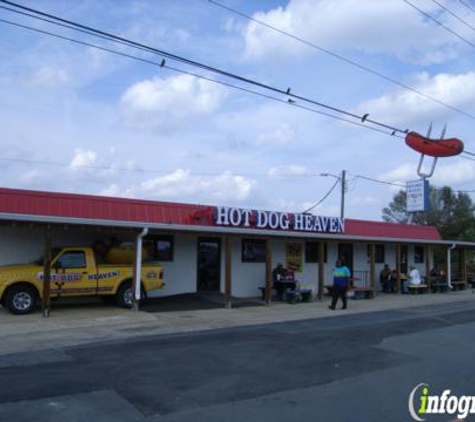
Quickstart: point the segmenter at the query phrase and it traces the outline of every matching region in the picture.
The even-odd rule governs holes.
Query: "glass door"
[[[220,291],[221,259],[221,244],[220,239],[214,238],[198,238],[198,263],[197,286],[197,291]]]

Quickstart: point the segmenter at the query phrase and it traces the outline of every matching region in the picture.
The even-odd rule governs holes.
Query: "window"
[[[157,256],[157,260],[162,261],[173,261],[174,244],[172,236],[161,236],[156,240]]]
[[[385,263],[385,249],[384,245],[380,244],[376,244],[375,247],[375,263]]]
[[[66,252],[61,255],[57,260],[54,265],[59,268],[86,268],[86,262],[85,253],[81,251],[69,251],[71,252]]]
[[[318,246],[320,242],[310,242],[310,241],[305,243],[305,262],[308,263],[318,263]],[[324,247],[324,263],[327,263],[327,242],[323,243]]]
[[[375,258],[375,263],[385,263],[385,246],[382,244],[375,244],[375,255],[374,260]],[[370,246],[368,243],[367,250],[367,254],[369,258],[370,256]]]
[[[424,263],[424,247],[422,246],[414,246],[414,262],[417,263]]]
[[[242,262],[266,262],[266,240],[250,239],[242,239]]]
[[[154,236],[144,240],[144,247],[147,252],[147,256],[146,259],[149,261],[173,261],[174,249],[174,241],[173,236],[164,235],[162,236]]]

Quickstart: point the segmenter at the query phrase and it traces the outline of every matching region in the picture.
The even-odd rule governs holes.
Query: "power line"
[[[370,123],[393,132],[406,134],[407,130],[403,130],[387,124],[376,121],[368,117],[370,114],[359,115],[303,96],[292,93],[290,89],[284,90],[242,76],[199,62],[140,43],[97,29],[50,14],[15,3],[8,0],[0,0],[1,2],[20,9],[61,22],[70,26],[74,29],[85,30],[91,35],[97,36],[115,42],[126,43],[129,47],[138,48],[151,53],[160,55],[162,57],[177,61],[234,79],[249,84],[298,100],[306,102],[356,119],[363,123]]]
[[[451,10],[436,0],[431,0],[437,5],[444,10],[453,17],[455,18],[473,31],[475,31],[475,27],[470,24],[465,20],[459,16]]]
[[[166,175],[178,170],[168,170],[146,169],[108,166],[90,165],[81,165],[73,166],[69,163],[41,160],[33,160],[18,158],[0,156],[0,161],[14,162],[26,164],[36,164],[49,166],[70,168],[71,170],[82,169],[118,172],[140,173],[142,174],[149,173]],[[292,174],[290,173],[273,174],[263,173],[238,173],[239,176],[259,178],[312,178],[319,177],[319,173]],[[215,177],[223,175],[224,172],[219,173],[211,172],[192,172],[191,176],[208,177]]]
[[[0,22],[35,32],[96,49],[128,58],[152,65],[156,67],[164,68],[175,72],[188,75],[224,86],[245,92],[291,106],[295,107],[340,121],[361,127],[387,135],[403,138],[402,136],[374,127],[365,125],[357,121],[351,120],[332,114],[311,108],[294,102],[290,102],[283,99],[229,83],[170,66],[165,63],[159,63],[127,53],[122,52],[87,42],[68,37],[48,31],[43,30],[0,18]]]
[[[355,180],[356,179],[361,179],[381,184],[394,186],[399,187],[402,189],[406,189],[406,185],[398,183],[390,182],[370,177],[361,175],[354,175]],[[475,191],[475,190],[453,190],[453,192],[464,193],[474,193]],[[440,191],[444,189],[435,189],[436,191]]]
[[[402,184],[395,183],[381,180],[365,176],[361,175],[355,175],[355,178],[358,179],[362,179],[373,182],[381,184],[396,186],[404,188],[406,188],[406,186]]]
[[[62,26],[111,41],[116,42],[151,53],[156,54],[211,71],[252,85],[311,103],[318,106],[332,110],[338,113],[357,118],[359,122],[347,119],[341,118],[331,114],[322,112],[299,104],[289,98],[287,101],[290,104],[303,109],[351,123],[387,134],[388,133],[383,130],[362,124],[366,122],[391,130],[391,135],[398,133],[406,134],[408,129],[402,130],[386,124],[378,122],[368,118],[369,114],[359,116],[353,113],[294,94],[290,92],[290,88],[285,91],[278,88],[273,87],[203,64],[132,41],[80,24],[67,20],[42,12],[16,4],[8,0],[0,0],[2,2],[50,18],[60,20]],[[116,51],[108,48],[102,47],[46,31],[2,19],[2,22],[45,34],[80,44],[92,47],[131,58],[157,66],[158,63],[129,54]],[[281,102],[286,102],[280,99],[213,79],[209,78],[207,80],[255,94]],[[167,66],[167,68],[196,76],[205,79],[207,78],[188,72]],[[467,154],[475,157],[475,153],[464,151],[461,154]],[[34,18],[37,17],[23,12],[18,12]],[[165,68],[165,60],[161,61],[160,66]],[[57,24],[47,19],[41,18],[41,20]],[[433,140],[428,140],[428,142],[437,143]],[[7,8],[10,12],[15,10]],[[462,155],[463,158],[472,159]]]
[[[339,182],[341,180],[337,179],[333,185],[327,193],[318,201],[309,208],[307,210],[303,211],[303,213],[307,213],[319,205],[324,201],[325,201],[335,188]]]
[[[147,169],[107,166],[85,165],[70,166],[72,165],[67,163],[41,160],[33,160],[18,158],[0,156],[0,161],[14,162],[26,164],[37,164],[51,166],[68,168],[72,170],[79,170],[84,169],[117,172],[124,172],[146,174],[154,174],[167,175],[179,170],[165,170]],[[294,179],[303,178],[313,178],[320,177],[320,173],[313,173],[297,174],[283,173],[279,175],[272,175],[268,173],[235,173],[236,176],[259,178],[290,178]],[[406,189],[406,185],[382,180],[359,174],[353,174],[353,180],[361,179],[375,183],[394,186]],[[186,170],[190,171],[189,177],[216,177],[223,176],[225,172],[218,173],[214,172],[198,172],[187,169]],[[338,179],[335,184],[329,192],[320,200],[304,212],[308,212],[316,207],[326,199],[339,181]],[[475,190],[453,190],[454,192],[465,193],[474,193]]]
[[[464,1],[463,0],[459,0],[459,2],[474,13],[475,13],[475,9]]]
[[[409,1],[408,0],[404,0],[407,4],[429,19],[436,23],[445,30],[466,43],[470,46],[475,49],[475,44],[474,44],[470,41],[453,30],[445,25],[437,19],[428,13],[424,11]]]
[[[448,104],[432,96],[399,81],[378,71],[356,61],[309,41],[255,18],[229,6],[223,4],[215,0],[208,0],[210,3],[240,16],[274,31],[291,38],[319,51],[327,54],[350,65],[398,86],[415,93],[440,105],[446,108],[461,114],[475,120],[475,116],[456,107]]]

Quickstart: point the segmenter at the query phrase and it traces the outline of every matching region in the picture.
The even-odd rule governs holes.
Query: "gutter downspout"
[[[453,288],[451,282],[451,252],[456,246],[457,245],[453,244],[451,246],[447,248],[447,282],[449,289],[452,289]]]
[[[136,239],[135,252],[136,250],[135,259],[134,272],[132,294],[133,292],[133,303],[132,310],[136,313],[139,309],[139,303],[141,296],[141,275],[142,253],[142,242],[143,238],[148,234],[149,229],[144,227],[138,235]]]

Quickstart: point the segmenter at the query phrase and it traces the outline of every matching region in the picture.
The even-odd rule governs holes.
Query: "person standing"
[[[344,266],[341,260],[337,260],[336,264],[336,268],[334,269],[333,276],[332,301],[331,305],[328,307],[334,311],[339,297],[341,299],[343,305],[341,309],[347,309],[347,292],[349,283],[350,271],[348,267]]]
[[[388,264],[385,264],[383,269],[381,270],[380,275],[380,282],[382,287],[382,291],[385,292],[390,292],[391,290],[390,283],[391,271]]]

